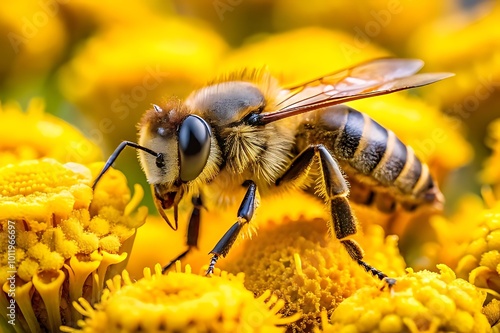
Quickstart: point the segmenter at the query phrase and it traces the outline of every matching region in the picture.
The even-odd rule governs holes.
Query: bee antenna
[[[96,185],[102,177],[112,165],[126,146],[130,146],[130,147],[144,151],[156,157],[156,164],[158,168],[163,168],[165,164],[164,162],[164,158],[162,153],[158,153],[148,148],[142,146],[136,143],[129,141],[122,141],[119,145],[111,155],[106,162],[103,168],[96,178],[92,186],[92,189],[95,190]]]

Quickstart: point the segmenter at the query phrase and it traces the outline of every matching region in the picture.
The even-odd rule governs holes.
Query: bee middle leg
[[[305,149],[294,159],[289,167],[281,177],[276,181],[276,185],[280,185],[288,182],[292,183],[308,172],[314,162],[319,161],[321,175],[323,180],[322,185],[322,192],[329,206],[333,222],[333,227],[329,224],[329,230],[334,232],[336,237],[341,243],[347,251],[351,258],[367,271],[381,280],[385,281],[389,287],[395,284],[395,279],[390,278],[381,271],[363,261],[363,250],[357,242],[351,239],[346,238],[357,233],[357,223],[348,200],[349,188],[347,183],[336,161],[326,147],[320,144],[311,145]]]
[[[183,258],[194,248],[198,248],[198,243],[200,222],[200,218],[201,208],[203,208],[201,197],[197,196],[192,198],[192,203],[194,206],[193,210],[191,214],[188,226],[187,239],[186,246],[187,244],[188,248],[173,259],[166,265],[162,269],[162,273],[165,273],[177,260],[181,260]]]
[[[257,189],[256,185],[253,181],[249,180],[242,184],[248,186],[247,190],[238,210],[237,216],[237,220],[233,225],[223,236],[209,254],[212,254],[212,256],[206,275],[212,274],[215,266],[220,256],[225,257],[234,243],[241,230],[245,224],[250,222],[256,209],[256,193]]]

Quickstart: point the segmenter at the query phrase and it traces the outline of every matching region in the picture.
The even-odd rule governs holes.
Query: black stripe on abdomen
[[[367,117],[365,121],[369,122],[365,128],[362,137],[364,142],[363,146],[355,155],[350,164],[357,170],[366,175],[370,175],[373,170],[375,169],[382,159],[387,149],[388,133],[386,129],[373,120]]]
[[[422,170],[422,164],[420,160],[416,156],[411,148],[407,147],[407,158],[405,166],[400,174],[394,182],[394,185],[401,190],[404,194],[411,194],[413,189],[419,180],[421,176]]]
[[[349,109],[346,123],[343,129],[342,134],[339,138],[336,143],[335,151],[338,158],[342,159],[349,160],[353,158],[362,138],[364,125],[364,119],[363,115],[359,112],[351,109]]]
[[[412,164],[410,170],[407,175],[407,178],[411,187],[407,190],[413,190],[413,189],[420,178],[422,170],[422,164],[419,159],[415,156],[415,159],[414,159]]]
[[[387,156],[373,173],[374,178],[383,184],[388,186],[392,185],[397,178],[399,176],[405,165],[407,160],[407,149],[405,145],[396,137],[394,133],[391,132],[391,134],[388,139],[387,148]]]

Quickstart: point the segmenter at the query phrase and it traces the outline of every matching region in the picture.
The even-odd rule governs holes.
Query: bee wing
[[[338,104],[363,98],[391,93],[397,91],[425,85],[438,81],[453,75],[449,73],[431,73],[415,74],[423,65],[423,61],[416,59],[397,59],[385,58],[370,61],[308,82],[297,86],[290,87],[282,91],[281,101],[277,105],[282,107],[275,112],[260,114],[260,122],[264,124],[294,115]]]

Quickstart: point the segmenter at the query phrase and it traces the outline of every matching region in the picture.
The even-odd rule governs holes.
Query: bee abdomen
[[[433,181],[427,166],[416,157],[411,147],[407,146],[400,141],[392,131],[386,129],[366,115],[346,106],[337,106],[318,112],[315,124],[323,134],[315,139],[325,142],[326,132],[332,133],[326,146],[330,148],[345,170],[362,182],[369,184],[379,189],[384,188],[393,192],[401,203],[410,202],[418,204],[426,202],[432,203],[440,193]]]
[[[407,194],[414,193],[415,186],[420,182],[425,182],[430,176],[427,169],[415,155],[412,149],[401,142],[392,131],[386,129],[366,115],[351,108],[346,108],[347,116],[344,126],[334,145],[335,154],[340,158],[348,162],[350,166],[363,175],[373,178],[381,184],[387,186],[395,186],[403,193]],[[427,179],[421,179],[423,175]]]

